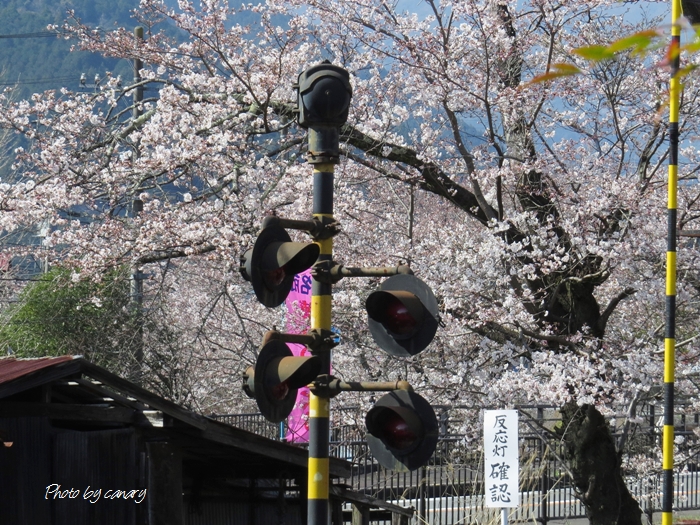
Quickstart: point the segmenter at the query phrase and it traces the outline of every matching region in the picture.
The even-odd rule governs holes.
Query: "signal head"
[[[432,291],[424,282],[412,275],[399,274],[392,277],[383,282],[379,290],[370,294],[366,301],[366,307],[369,318],[368,322],[371,334],[378,345],[389,354],[400,357],[408,357],[418,354],[427,347],[434,337],[439,323],[438,303]]]
[[[249,367],[244,375],[243,389],[249,397],[254,397],[261,412],[266,419],[276,423],[282,421],[288,417],[294,407],[298,389],[311,383],[319,375],[321,368],[321,360],[314,356],[294,356],[288,346],[282,341],[274,340],[264,345],[254,367]]]
[[[311,267],[316,261],[320,252],[320,247],[314,243],[302,243],[292,242],[288,232],[279,226],[268,226],[260,232],[253,248],[247,251],[241,259],[240,273],[247,280],[252,282],[256,296],[261,303],[268,307],[276,307],[283,303],[291,290],[295,275],[304,271]]]
[[[398,471],[414,470],[427,463],[435,450],[438,438],[438,424],[434,410],[426,400],[414,392],[402,390],[397,390],[383,396],[366,415],[367,437],[368,446],[379,463],[387,469]]]
[[[340,127],[347,121],[352,93],[348,71],[338,66],[334,66],[328,60],[309,68],[300,74],[295,87],[298,91],[298,124],[304,128],[313,127]]]

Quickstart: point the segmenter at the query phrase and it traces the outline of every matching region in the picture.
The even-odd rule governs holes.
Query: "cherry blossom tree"
[[[147,36],[138,42],[128,28],[106,32],[82,26],[76,13],[66,25],[80,48],[143,63],[139,81],[121,87],[109,78],[97,93],[47,92],[17,103],[3,97],[0,124],[29,140],[15,152],[12,176],[0,184],[0,221],[5,232],[47,221],[52,229],[45,241],[56,259],[83,278],[99,279],[108,269],[128,263],[149,272],[148,293],[159,304],[158,315],[178,331],[182,350],[172,361],[189,395],[204,410],[239,402],[236,377],[254,358],[263,330],[284,324],[282,310],[263,311],[237,272],[239,255],[250,245],[265,214],[308,219],[312,186],[309,166],[304,163],[305,133],[294,125],[294,79],[309,65],[326,58],[350,71],[354,91],[350,116],[341,134],[344,159],[336,171],[335,209],[344,231],[336,238],[336,260],[355,266],[406,263],[437,292],[444,327],[429,350],[408,360],[381,356],[364,327],[362,301],[377,282],[344,280],[334,288],[334,319],[343,341],[334,353],[334,370],[345,378],[406,379],[436,402],[488,407],[538,402],[560,405],[573,478],[593,524],[641,524],[641,512],[622,482],[622,453],[602,420],[620,406],[629,407],[623,430],[635,423],[635,406],[658,395],[662,372],[667,138],[665,115],[667,72],[651,58],[627,53],[597,64],[585,63],[571,51],[664,23],[645,16],[645,2],[633,3],[634,16],[622,16],[626,7],[615,0],[523,1],[489,0],[425,1],[420,13],[405,11],[405,4],[373,0],[269,0],[265,4],[234,7],[220,0],[180,1],[176,10],[156,0],[143,0],[136,15]],[[680,393],[693,394],[693,364],[699,351],[694,324],[700,288],[694,247],[689,243],[679,251],[678,316]],[[679,229],[694,230],[698,216],[697,157],[698,88],[692,75],[687,78],[683,106]],[[550,83],[530,83],[531,78],[556,68],[556,63],[576,63],[582,73]],[[169,37],[158,27],[166,21],[179,27],[179,37]],[[134,114],[132,93],[141,86],[147,89]],[[137,217],[128,212],[135,200],[144,204]],[[479,434],[474,425],[462,429],[468,437]]]

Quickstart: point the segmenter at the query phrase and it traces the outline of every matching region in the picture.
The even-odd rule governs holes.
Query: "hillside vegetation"
[[[4,87],[17,86],[15,97],[26,98],[37,92],[64,87],[78,90],[81,73],[85,73],[89,83],[98,72],[102,77],[107,70],[117,74],[130,75],[132,65],[123,60],[107,59],[98,54],[79,51],[70,52],[72,43],[48,34],[47,29],[48,24],[61,24],[70,9],[86,24],[106,28],[117,26],[133,27],[137,24],[131,17],[131,12],[138,5],[138,0],[62,0],[58,2],[46,0],[10,0],[2,3],[0,10],[0,84]]]

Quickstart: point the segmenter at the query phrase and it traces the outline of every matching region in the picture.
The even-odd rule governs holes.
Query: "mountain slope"
[[[70,52],[71,42],[50,35],[47,30],[48,24],[59,24],[67,17],[67,11],[72,9],[82,21],[91,25],[103,27],[121,26],[128,27],[136,25],[130,13],[138,4],[138,0],[62,0],[58,2],[47,0],[33,0],[28,3],[24,0],[5,0],[0,8],[0,84],[4,87],[17,85],[16,97],[25,98],[35,92],[66,87],[77,90],[81,73],[85,73],[89,80],[99,73],[103,76],[106,70],[119,74],[130,73],[130,65],[125,61],[118,61],[86,52]]]

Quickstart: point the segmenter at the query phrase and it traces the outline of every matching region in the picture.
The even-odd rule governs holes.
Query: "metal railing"
[[[365,440],[361,414],[355,409],[335,410],[330,439],[331,456],[349,460],[353,465],[351,476],[346,482],[352,490],[406,507],[411,506],[416,509],[415,524],[446,525],[497,522],[500,511],[484,507],[483,472],[483,455],[454,432],[460,426],[459,407],[435,407],[440,421],[440,436],[436,450],[428,464],[412,472],[391,472],[380,466],[371,455]],[[545,525],[552,519],[585,518],[585,509],[579,500],[562,459],[564,455],[563,444],[555,439],[548,439],[543,432],[537,432],[525,423],[520,431],[520,506],[511,513],[511,521],[539,522]],[[682,458],[675,475],[674,508],[681,510],[700,509],[700,442],[690,428],[698,424],[698,416],[687,418],[679,415],[676,434],[684,439]],[[627,480],[628,487],[651,523],[652,513],[660,510],[660,465],[659,472],[643,478],[636,477],[631,473]],[[659,435],[653,407],[647,407],[642,415],[643,424],[639,426],[628,442],[628,448],[634,453],[643,454],[651,448],[658,448]],[[214,416],[219,420],[273,439],[283,439],[285,432],[280,426],[268,422],[258,414]],[[541,428],[552,428],[558,420],[556,411],[548,407],[523,407],[521,421],[533,421]]]

